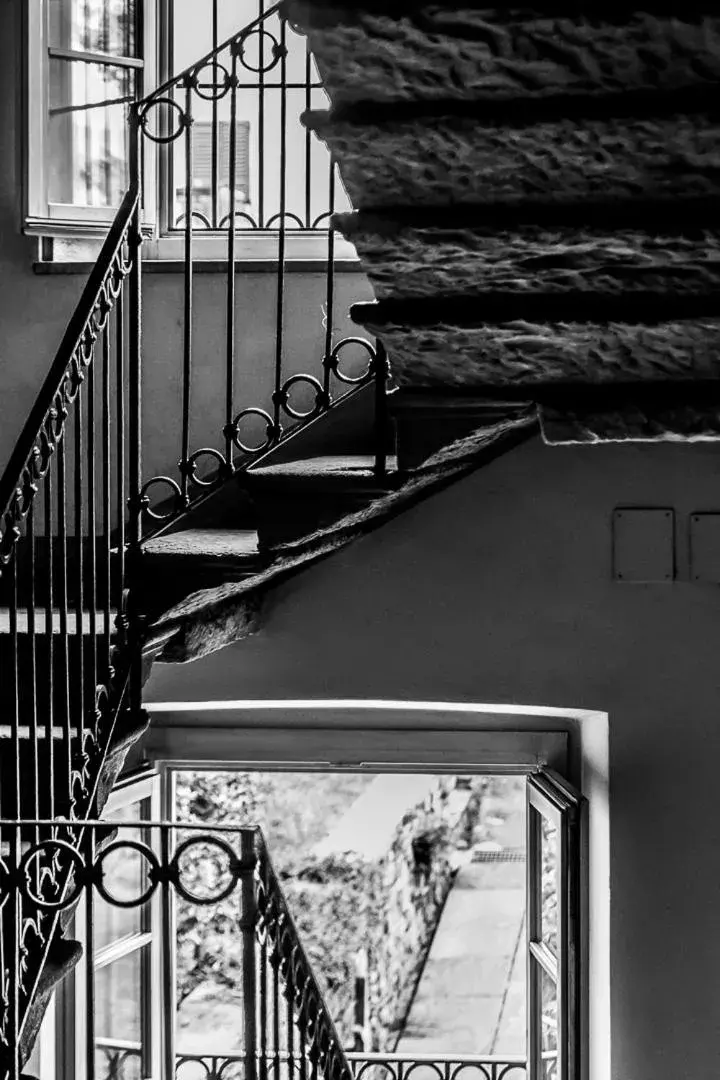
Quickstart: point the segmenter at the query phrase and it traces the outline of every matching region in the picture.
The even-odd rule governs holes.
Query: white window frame
[[[117,207],[83,207],[79,205],[50,203],[48,186],[48,148],[47,139],[49,44],[47,0],[27,0],[26,18],[27,61],[25,90],[26,102],[26,147],[24,177],[24,232],[31,236],[64,238],[81,240],[102,239],[117,213]],[[142,38],[138,52],[143,61],[141,80],[143,92],[156,85],[158,80],[157,7],[156,0],[140,0],[142,11]],[[155,222],[156,156],[150,153],[146,158],[144,185],[146,193],[153,193],[153,198],[147,200],[146,221],[149,227]]]
[[[38,1035],[39,1057],[38,1067],[41,1080],[86,1080],[85,1037],[82,1020],[86,1012],[85,961],[83,956],[73,973],[62,983],[48,1007]],[[152,929],[160,925],[161,911],[160,889],[156,891],[150,902],[150,930],[112,944],[103,951],[107,962],[124,957],[142,947],[149,948],[148,982],[153,991],[150,995],[151,1011],[146,1027],[151,1033],[151,1067],[149,1078],[161,1075],[162,1051],[162,1000],[158,989],[161,985],[162,955],[159,937]],[[122,778],[110,795],[102,813],[107,814],[123,810],[134,803],[150,801],[148,820],[157,821],[163,817],[161,780],[156,772]],[[81,901],[75,915],[71,936],[84,941],[84,911]]]
[[[88,260],[87,241],[101,242],[118,208],[84,207],[78,205],[52,204],[48,202],[47,133],[48,86],[48,32],[45,0],[27,0],[27,19],[26,140],[23,228],[26,235],[70,241],[61,248],[63,261]],[[143,138],[143,201],[144,233],[143,258],[179,262],[184,256],[184,236],[181,230],[166,228],[168,192],[160,191],[169,171],[161,165],[161,156],[167,148]],[[142,0],[142,37],[139,53],[144,62],[141,81],[145,95],[165,78],[170,52],[171,16],[169,0]],[[278,257],[278,233],[273,230],[238,230],[236,241],[237,262],[276,262]],[[328,244],[325,233],[288,229],[286,233],[286,257],[288,261],[316,262],[323,265],[327,260]],[[225,264],[227,259],[227,234],[210,230],[207,236],[198,230],[192,235],[196,260]],[[354,246],[337,234],[334,240],[334,261],[360,264]],[[75,253],[71,241],[82,242]]]

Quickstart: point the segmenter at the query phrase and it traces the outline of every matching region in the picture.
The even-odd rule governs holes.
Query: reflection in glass
[[[544,1080],[557,1080],[559,1074],[557,1057],[558,1043],[558,994],[556,984],[544,970],[540,967],[541,1007],[541,1050],[543,1067],[542,1074]]]
[[[71,203],[84,206],[107,207],[119,205],[127,185],[128,138],[126,120],[126,104],[134,92],[134,71],[126,68],[55,59],[51,59],[49,70],[50,89],[48,123],[50,176],[49,181],[49,198],[51,203]]]
[[[557,829],[548,819],[541,815],[541,914],[542,940],[557,956],[558,910],[558,893],[559,839]]]
[[[48,0],[48,17],[49,43],[51,48],[90,52],[102,52],[115,56],[136,57],[137,0]]]
[[[98,1039],[119,1039],[139,1043],[142,1035],[142,1021],[141,1017],[142,997],[141,979],[145,950],[139,949],[124,957],[95,970],[95,1032]]]
[[[126,848],[112,851],[102,860],[103,884],[109,895],[122,902],[128,902],[143,895],[148,887],[148,862],[138,851]],[[148,904],[126,908],[109,903],[96,892],[94,901],[95,949],[99,950],[120,939],[143,930],[148,922]],[[140,839],[139,834],[124,829],[117,839]]]

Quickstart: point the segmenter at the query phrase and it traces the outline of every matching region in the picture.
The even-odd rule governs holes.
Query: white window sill
[[[76,236],[55,236],[46,238],[42,244],[43,257],[34,264],[35,271],[40,274],[87,273],[99,254],[103,236],[83,237]],[[236,272],[276,272],[280,250],[279,233],[272,231],[243,231],[236,235],[235,254]],[[325,272],[330,249],[326,232],[313,233],[289,230],[285,235],[285,267],[288,272]],[[184,272],[185,239],[181,233],[158,238],[146,238],[142,250],[144,270],[157,273]],[[228,236],[217,233],[209,235],[194,233],[193,238],[193,270],[198,273],[227,273]],[[336,233],[332,249],[333,264],[337,273],[360,272],[360,263],[353,245]]]

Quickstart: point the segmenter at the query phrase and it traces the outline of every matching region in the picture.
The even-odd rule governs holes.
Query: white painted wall
[[[720,591],[688,580],[687,516],[694,510],[720,510],[720,450],[711,446],[616,446],[550,449],[533,440],[282,586],[268,605],[262,629],[251,638],[187,667],[157,667],[148,688],[150,701],[240,698],[372,698],[413,701],[489,702],[506,705],[584,709],[609,716],[609,792],[606,788],[602,729],[587,728],[584,787],[592,786],[594,851],[602,851],[608,837],[601,806],[609,798],[610,862],[593,864],[591,907],[593,934],[609,938],[612,1080],[659,1080],[714,1076],[720,1065],[720,821],[716,806],[720,686],[716,653],[720,618]],[[668,506],[676,509],[678,580],[670,585],[622,585],[611,580],[611,514],[616,505]],[[607,1001],[607,965],[590,987],[590,1015],[597,1032]],[[610,916],[596,906],[610,877]],[[608,1045],[595,1044],[595,1080]]]

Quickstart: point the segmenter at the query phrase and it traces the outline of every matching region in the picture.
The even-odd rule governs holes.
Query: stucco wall
[[[383,698],[393,700],[483,702],[597,710],[609,714],[610,778],[610,942],[613,1080],[673,1080],[677,1076],[711,1076],[720,1064],[720,820],[716,808],[720,676],[717,661],[720,597],[717,587],[688,581],[687,516],[694,510],[720,510],[720,450],[711,446],[636,446],[551,449],[534,440],[283,586],[255,637],[184,668],[157,668],[149,687],[151,699],[286,698]],[[611,579],[611,513],[617,505],[665,506],[676,509],[678,580],[668,585],[623,585]],[[590,988],[590,1014],[602,1012],[602,981]],[[594,1048],[596,1076],[602,1071],[603,1043]],[[605,935],[599,914],[590,927]]]

